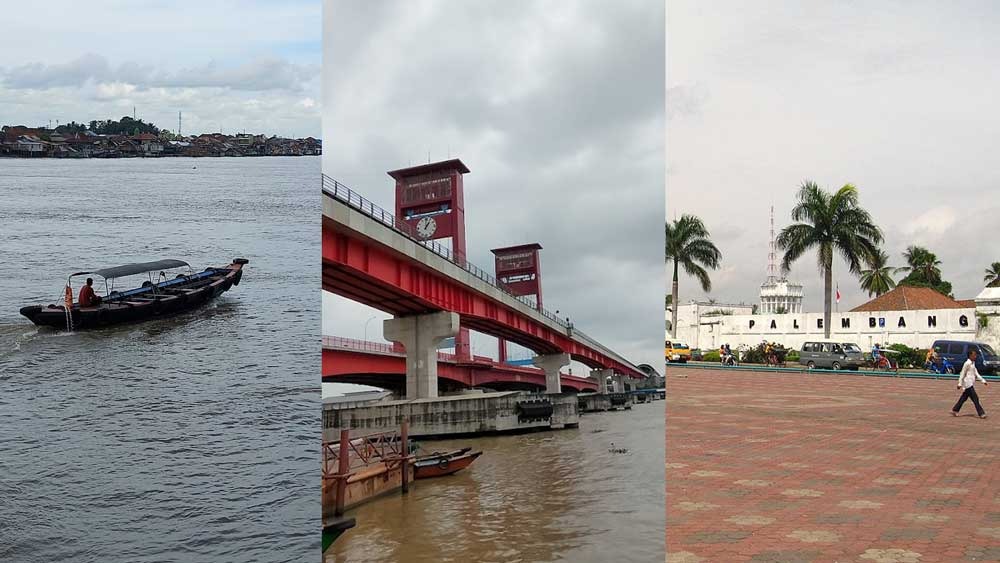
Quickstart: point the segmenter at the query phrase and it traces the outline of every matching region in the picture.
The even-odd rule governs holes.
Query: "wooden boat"
[[[324,552],[345,532],[349,529],[355,527],[356,523],[355,518],[341,517],[333,519],[330,523],[324,522],[322,533],[322,551]]]
[[[436,452],[430,455],[418,457],[414,463],[414,479],[421,479],[451,475],[471,465],[478,457],[482,455],[482,451],[473,452],[468,448],[442,453]]]
[[[156,318],[189,310],[202,305],[240,283],[244,266],[250,261],[238,257],[231,264],[221,267],[210,267],[201,272],[194,272],[187,263],[179,260],[167,260],[130,264],[71,274],[67,280],[65,304],[35,305],[21,308],[20,313],[37,325],[70,330],[87,329]],[[85,307],[73,302],[73,277],[92,275],[104,278],[105,293],[95,304]],[[145,273],[148,279],[138,287],[126,290],[114,290],[116,279]],[[186,267],[186,272],[177,274],[171,279],[166,271]]]

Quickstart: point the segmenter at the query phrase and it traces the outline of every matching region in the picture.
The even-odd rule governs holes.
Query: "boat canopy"
[[[166,259],[149,262],[128,264],[100,269],[87,272],[78,272],[71,275],[74,276],[88,274],[95,274],[107,279],[121,277],[153,271],[184,267],[190,268],[189,264],[183,261],[174,259]]]

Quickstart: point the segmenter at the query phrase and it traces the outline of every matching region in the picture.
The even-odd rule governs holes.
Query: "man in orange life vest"
[[[80,290],[78,300],[80,307],[89,307],[94,306],[100,303],[100,297],[96,295],[93,289],[93,278],[87,278],[86,283]]]

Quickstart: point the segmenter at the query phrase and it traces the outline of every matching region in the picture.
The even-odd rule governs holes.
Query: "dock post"
[[[347,484],[347,476],[350,465],[349,461],[350,429],[342,429],[340,434],[337,483],[336,482],[337,491],[335,507],[335,515],[339,517],[344,513],[345,500]]]
[[[401,444],[402,458],[401,462],[402,474],[402,493],[408,493],[408,459],[409,455],[408,442],[408,422],[405,418],[401,424]]]

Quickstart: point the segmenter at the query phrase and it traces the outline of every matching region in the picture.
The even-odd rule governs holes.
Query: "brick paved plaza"
[[[669,367],[667,381],[667,562],[915,562],[1000,561],[1000,384],[976,385],[990,418],[980,421],[969,401],[959,418],[948,413],[958,395],[953,382],[829,374],[767,373]]]

